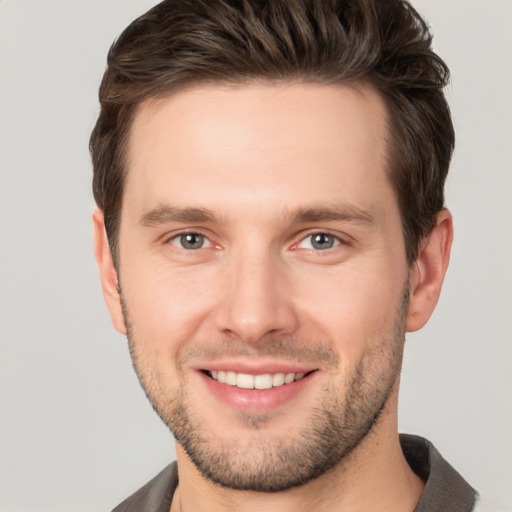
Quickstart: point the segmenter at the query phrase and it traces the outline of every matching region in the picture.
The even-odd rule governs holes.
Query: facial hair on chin
[[[343,391],[329,381],[325,385],[316,407],[312,409],[309,420],[291,440],[287,434],[281,437],[270,436],[264,443],[249,442],[242,444],[216,438],[197,409],[183,384],[171,394],[163,388],[159,374],[144,361],[140,340],[136,339],[136,329],[131,325],[129,312],[124,299],[122,302],[131,357],[140,382],[155,411],[169,428],[202,475],[212,482],[226,488],[262,492],[277,492],[303,485],[325,473],[346,458],[371,432],[386,404],[400,373],[405,333],[405,321],[409,300],[409,287],[406,281],[392,332],[383,333],[371,357],[362,359]],[[291,353],[296,360],[323,362],[322,367],[335,374],[339,368],[339,357],[328,344],[301,345],[286,339],[270,339],[258,345],[236,345],[229,340],[204,347],[198,345],[183,348],[176,361],[177,371],[186,367],[187,361],[194,358],[196,354],[213,358],[226,354],[243,356],[260,355],[290,357]],[[246,422],[247,430],[255,432],[264,428],[267,418],[248,417]],[[387,361],[374,361],[382,350],[387,350]]]

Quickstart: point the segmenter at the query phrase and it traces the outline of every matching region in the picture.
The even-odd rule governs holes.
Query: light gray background
[[[109,510],[173,458],[173,439],[148,406],[132,371],[125,340],[113,330],[103,304],[92,251],[90,215],[94,205],[90,190],[91,170],[87,148],[88,137],[98,112],[97,91],[109,44],[128,22],[155,3],[148,0],[0,0],[0,324],[1,474],[0,509],[4,512],[44,512]],[[508,0],[417,0],[415,4],[431,23],[435,37],[435,47],[452,68],[454,86],[448,91],[459,141],[447,188],[449,205],[454,215],[456,232],[451,266],[437,312],[425,330],[408,338],[401,397],[401,430],[426,435],[471,483],[494,500],[512,507],[512,164],[512,2]]]

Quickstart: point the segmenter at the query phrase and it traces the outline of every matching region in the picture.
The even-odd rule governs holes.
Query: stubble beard
[[[317,478],[345,460],[372,432],[399,378],[405,338],[405,321],[409,300],[409,286],[405,284],[393,331],[384,333],[375,350],[361,361],[343,391],[328,381],[318,400],[318,406],[312,410],[308,423],[292,438],[286,433],[281,437],[274,437],[271,429],[267,438],[259,436],[273,420],[265,415],[248,415],[241,417],[247,430],[254,432],[254,439],[244,444],[237,443],[237,439],[218,440],[194,406],[194,402],[183,385],[172,391],[163,388],[160,377],[145,362],[129,318],[126,302],[122,301],[132,362],[142,387],[154,410],[169,428],[202,475],[212,482],[226,488],[269,493],[282,491],[305,484]],[[322,346],[302,348],[304,358],[321,360],[334,375],[339,370],[339,357],[330,347]],[[265,355],[297,354],[293,343],[281,340],[270,340],[261,349]],[[382,351],[387,351],[386,359],[374,363],[381,365],[377,372],[373,361],[382,355]],[[191,354],[184,354],[176,360],[178,370]]]

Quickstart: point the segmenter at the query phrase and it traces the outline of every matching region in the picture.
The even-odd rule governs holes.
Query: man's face
[[[385,109],[378,95],[368,88],[288,84],[229,87],[198,87],[143,104],[134,120],[128,146],[128,170],[123,199],[119,245],[119,276],[126,324],[135,368],[149,399],[202,473],[213,481],[229,487],[268,491],[283,489],[306,482],[339,462],[363,440],[396,390],[402,352],[407,301],[408,270],[397,203],[386,177]]]

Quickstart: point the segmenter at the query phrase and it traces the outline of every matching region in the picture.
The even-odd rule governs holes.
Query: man
[[[358,0],[193,0],[166,0],[132,23],[112,46],[100,91],[101,113],[91,138],[97,210],[94,214],[95,248],[105,298],[116,330],[127,335],[134,367],[152,406],[177,438],[177,461],[119,506],[117,511],[290,510],[468,511],[474,508],[475,492],[426,439],[397,435],[398,388],[405,333],[422,328],[435,308],[448,264],[452,237],[452,218],[444,206],[443,188],[455,140],[450,115],[442,90],[448,80],[448,68],[431,49],[431,38],[424,22],[406,2]]]

